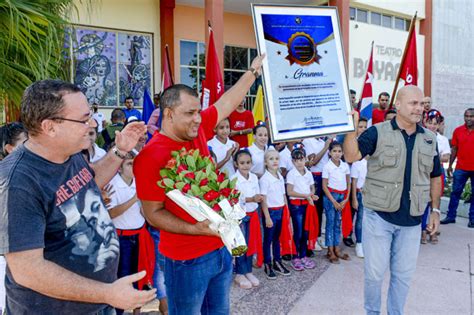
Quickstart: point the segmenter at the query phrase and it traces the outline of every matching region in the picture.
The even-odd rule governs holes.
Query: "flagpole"
[[[392,108],[395,97],[395,94],[397,90],[399,82],[402,69],[402,65],[404,64],[407,52],[408,46],[409,46],[411,37],[414,30],[417,14],[417,10],[412,18],[409,30],[409,34],[404,50],[397,76],[395,85],[392,94],[390,102],[388,109]]]
[[[171,65],[169,57],[168,44],[166,44],[165,47],[166,55],[168,66],[168,70],[170,74],[171,81],[171,85],[174,85],[174,81],[172,73]]]
[[[369,64],[371,55],[373,54],[373,49],[374,41],[372,41],[371,46],[371,48],[369,56],[369,61],[368,59],[366,70],[362,84],[362,86],[359,101],[357,106],[360,112],[361,109],[362,95],[365,84],[365,82],[367,74]]]

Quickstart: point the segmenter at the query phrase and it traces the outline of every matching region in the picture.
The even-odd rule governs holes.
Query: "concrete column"
[[[427,96],[431,96],[431,78],[432,56],[432,15],[433,17],[432,8],[432,0],[425,0],[425,19],[420,22],[420,34],[425,35],[424,52],[424,70],[423,68],[424,76],[424,94]]]
[[[208,22],[209,21],[212,27],[214,35],[214,40],[221,70],[223,71],[224,67],[224,61],[223,63],[224,53],[224,30],[224,0],[205,0],[205,33],[206,55],[207,57],[207,51],[209,39]]]
[[[169,58],[170,62],[170,67],[174,72],[174,16],[175,0],[160,0],[160,36],[161,40],[160,44],[161,56],[161,72],[159,75],[160,81],[164,70],[165,60],[165,46],[168,45]]]

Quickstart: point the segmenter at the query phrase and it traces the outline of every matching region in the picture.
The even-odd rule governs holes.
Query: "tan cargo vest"
[[[378,137],[377,142],[376,149],[373,155],[368,158],[367,168],[367,176],[363,192],[364,206],[371,209],[384,212],[395,212],[399,210],[403,187],[403,182],[406,163],[406,145],[400,129],[393,129],[390,120],[376,125]],[[436,154],[436,135],[425,128],[423,132],[417,133],[412,154],[411,185],[409,193],[410,199],[410,216],[419,216],[423,214],[427,203],[430,201],[430,174],[433,169],[433,159]]]

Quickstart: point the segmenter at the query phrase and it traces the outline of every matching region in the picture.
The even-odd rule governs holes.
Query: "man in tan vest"
[[[372,126],[357,139],[355,131],[346,135],[344,143],[344,153],[346,161],[350,163],[359,160],[368,155],[368,171],[363,193],[364,207],[364,214],[362,234],[365,259],[365,307],[367,314],[380,314],[381,300],[381,289],[385,271],[390,267],[390,283],[387,301],[387,314],[403,314],[405,304],[411,279],[416,268],[416,262],[419,250],[421,230],[420,225],[422,216],[427,203],[431,200],[432,208],[428,230],[432,234],[436,233],[439,226],[440,183],[441,168],[436,145],[436,135],[418,124],[422,117],[423,109],[423,93],[417,86],[405,86],[399,90],[395,104],[397,115],[395,119]],[[358,122],[358,114],[354,111],[355,126]]]

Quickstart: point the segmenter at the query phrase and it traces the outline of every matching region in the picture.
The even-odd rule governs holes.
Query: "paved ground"
[[[288,277],[281,277],[272,281],[265,279],[262,269],[254,271],[262,282],[262,286],[251,290],[242,290],[233,283],[231,295],[231,314],[334,314],[343,315],[364,314],[363,303],[363,260],[356,257],[353,248],[344,249],[351,255],[352,260],[338,265],[330,265],[325,258],[323,251],[316,254],[317,269],[295,273]],[[417,270],[410,291],[405,311],[407,315],[413,314],[454,315],[474,314],[474,229],[467,229],[467,220],[458,217],[456,224],[441,226],[441,234],[437,245],[428,244],[422,245],[419,257]],[[156,315],[157,304],[153,303],[143,310]],[[386,296],[388,281],[388,274],[384,286],[383,296]],[[383,299],[382,313],[386,313],[385,303]]]

